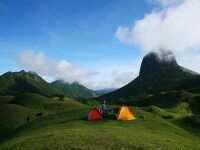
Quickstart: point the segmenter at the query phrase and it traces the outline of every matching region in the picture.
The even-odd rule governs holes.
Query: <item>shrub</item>
[[[175,117],[172,115],[163,115],[162,118],[165,119],[173,119]]]

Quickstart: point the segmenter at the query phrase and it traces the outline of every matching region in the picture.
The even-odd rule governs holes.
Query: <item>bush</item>
[[[163,115],[162,118],[165,119],[173,119],[175,117],[172,115]]]
[[[144,119],[145,119],[145,116],[143,115],[139,115],[139,118]]]

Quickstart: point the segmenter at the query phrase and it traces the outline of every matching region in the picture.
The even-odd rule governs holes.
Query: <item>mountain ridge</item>
[[[132,81],[123,87],[113,92],[104,95],[96,99],[100,100],[100,99],[109,101],[110,102],[124,103],[125,99],[129,100],[134,98],[132,97],[138,97],[163,91],[178,90],[184,90],[184,87],[179,86],[187,80],[195,78],[199,75],[198,74],[190,71],[179,65],[176,61],[175,57],[172,52],[162,50],[158,52],[151,52],[144,56],[141,65],[140,69],[139,76],[137,77]]]
[[[18,95],[22,93],[35,93],[50,97],[54,95],[62,95],[64,96],[82,99],[95,97],[99,96],[91,90],[88,89],[82,85],[77,82],[73,82],[72,84],[69,84],[63,81],[59,80],[60,84],[65,84],[65,88],[72,91],[68,92],[66,92],[66,91],[57,87],[51,83],[51,84],[47,82],[41,77],[36,73],[31,71],[27,72],[23,70],[22,70],[18,72],[10,72],[12,71],[7,72],[0,76],[0,95]]]
[[[50,84],[54,87],[60,90],[64,93],[70,97],[71,97],[79,99],[86,99],[96,97],[99,95],[97,94],[93,91],[82,85],[77,82],[76,81],[70,84],[71,83],[66,82],[63,80],[57,80],[51,83]]]

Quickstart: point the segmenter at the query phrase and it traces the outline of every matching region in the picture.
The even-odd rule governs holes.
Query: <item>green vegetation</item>
[[[81,100],[82,103],[93,107],[101,106],[101,103],[98,101],[94,99],[90,99],[82,101]]]
[[[14,96],[0,96],[0,105],[5,104],[6,104],[14,98]]]
[[[86,106],[82,104],[75,100],[75,99],[66,97],[62,100],[59,100],[61,99],[57,97],[49,98],[38,94],[32,93],[24,93],[26,94],[21,94],[17,96],[12,100],[8,103],[12,104],[16,104],[19,105],[33,109],[40,111],[43,111],[47,113],[51,113],[57,111],[62,111],[68,109],[74,109],[82,107],[84,107]]]
[[[108,117],[101,121],[87,121],[87,115],[92,107],[80,103],[74,99],[65,97],[62,101],[59,97],[48,98],[38,94],[28,93],[17,96],[6,104],[1,105],[0,109],[1,111],[1,136],[0,149],[184,149],[199,149],[200,132],[200,116],[194,109],[191,104],[198,99],[198,95],[191,94],[183,91],[179,92],[174,91],[172,92],[164,92],[154,95],[149,95],[149,97],[144,97],[144,99],[155,97],[161,101],[170,98],[174,99],[177,98],[175,105],[170,105],[162,108],[157,106],[165,106],[161,103],[156,106],[136,107],[132,108],[134,113],[137,118],[135,121],[118,121],[113,112],[110,112]],[[91,106],[92,102],[99,105],[98,101],[92,100],[85,101]],[[36,115],[39,112],[44,112],[43,116],[37,118]],[[31,118],[30,122],[26,124],[26,119],[27,115]],[[117,106],[108,105],[109,108],[113,108]]]
[[[37,111],[19,105],[11,104],[3,104],[5,105],[0,105],[0,135],[4,136],[9,132],[26,123],[26,119],[29,115],[30,118],[30,121],[34,120],[36,117],[36,115]],[[1,136],[0,138],[2,138]]]
[[[95,97],[99,96],[93,91],[88,89],[82,85],[79,84],[75,82],[71,84],[67,83],[62,82],[64,81],[58,80],[50,84],[48,83],[38,75],[36,73],[32,72],[26,72],[22,70],[23,71],[17,72],[8,72],[0,76],[0,95],[4,95],[2,96],[9,95],[19,95],[22,93],[35,93],[50,97],[53,96],[62,97],[66,96],[69,97],[73,97],[77,99],[86,99]]]
[[[162,92],[155,94],[153,94],[139,98],[135,100],[134,101],[134,105],[139,106],[148,106],[153,105],[157,106],[161,108],[171,108],[180,104],[180,102],[191,102],[195,95],[188,92],[182,91],[172,91],[168,92]]]
[[[101,121],[87,121],[86,118],[87,113],[91,109],[86,107],[81,109],[71,110],[66,110],[62,112],[57,113],[42,117],[33,121],[28,124],[22,126],[16,130],[3,140],[0,146],[0,149],[184,149],[199,149],[200,147],[199,141],[200,137],[192,132],[185,130],[179,126],[170,121],[152,113],[144,111],[139,108],[133,108],[134,112],[138,118],[137,120],[133,121],[117,121],[115,117],[111,115],[110,117]],[[141,114],[145,118],[140,118]]]
[[[82,85],[76,82],[75,82],[71,84],[68,83],[61,80],[58,80],[51,83],[51,85],[55,87],[61,91],[64,92],[65,95],[69,97],[74,97],[74,98],[82,100],[83,99],[87,99],[99,96],[94,92],[95,91],[90,90]]]
[[[63,94],[62,92],[53,87],[39,76],[35,73],[31,72],[26,72],[22,70],[23,71],[17,72],[8,72],[0,76],[0,95],[17,95],[21,93],[36,93],[48,96],[50,96],[53,94]]]

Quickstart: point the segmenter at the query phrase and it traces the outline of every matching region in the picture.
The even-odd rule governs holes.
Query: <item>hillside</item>
[[[142,61],[140,69],[139,76],[133,80],[133,81],[121,88],[111,93],[104,95],[98,99],[108,100],[106,101],[110,102],[119,103],[119,104],[126,103],[124,99],[129,100],[138,97],[163,91],[184,90],[188,91],[186,90],[192,91],[200,89],[200,84],[195,83],[196,80],[200,81],[197,73],[196,73],[178,65],[176,61],[175,57],[172,52],[163,50],[162,49],[159,53],[153,52],[151,52],[144,57]],[[194,82],[192,85],[191,82]],[[195,85],[194,87],[192,86]]]
[[[53,87],[43,79],[35,73],[31,72],[26,72],[22,70],[23,71],[17,72],[8,72],[0,76],[0,95],[16,95],[22,93],[36,93],[48,96],[50,96],[54,94],[63,94],[62,91],[60,91],[57,89]]]
[[[74,99],[66,97],[61,99],[57,97],[49,98],[38,94],[32,93],[21,94],[14,97],[10,96],[6,97],[2,96],[4,104],[0,105],[0,149],[83,149],[134,149],[138,150],[153,149],[161,149],[165,150],[174,149],[188,150],[187,149],[195,150],[200,148],[199,139],[200,141],[200,126],[200,103],[199,95],[190,93],[183,91],[171,91],[169,92],[162,92],[141,97],[138,101],[138,106],[142,103],[142,106],[147,105],[144,107],[130,107],[137,118],[135,121],[118,121],[113,111],[109,112],[109,116],[100,121],[87,121],[87,115],[93,107],[101,107],[97,101],[91,100],[88,102],[92,107],[80,103]],[[26,119],[27,115],[31,118],[30,122],[26,124]],[[37,117],[38,111],[43,113],[42,117]],[[115,108],[117,105],[108,105],[108,108]]]
[[[5,135],[9,132],[12,131],[18,127],[26,123],[26,117],[29,116],[31,120],[32,120],[36,119],[36,115],[37,111],[29,108],[24,107],[19,105],[13,104],[3,104],[5,105],[0,105],[0,133],[1,135]],[[0,140],[2,137],[3,136],[0,136]]]
[[[21,94],[17,96],[8,103],[11,104],[15,104],[29,108],[39,111],[43,111],[45,112],[52,113],[55,111],[60,111],[68,109],[76,109],[76,107],[78,107],[85,106],[85,105],[80,103],[76,100],[72,98],[64,97],[63,99],[57,98],[59,97],[49,98],[38,94],[32,93],[24,93],[26,94]]]
[[[69,97],[73,97],[77,99],[87,99],[99,96],[95,93],[95,92],[76,82],[74,82],[71,84],[68,83],[63,81],[64,80],[57,80],[53,82],[52,81],[51,85],[61,91],[67,96]]]
[[[0,96],[0,105],[5,104],[6,104],[14,98],[14,96]]]
[[[1,134],[0,139],[4,138],[4,136],[13,131],[19,127],[24,125],[28,122],[26,122],[26,117],[29,116],[31,121],[38,119],[37,114],[38,113],[42,113],[42,117],[55,114],[60,113],[64,111],[68,111],[72,110],[75,111],[78,109],[83,109],[88,108],[88,106],[78,102],[78,101],[72,98],[65,97],[61,99],[57,97],[49,98],[38,94],[32,93],[24,93],[26,94],[21,94],[14,97],[15,96],[1,96],[0,98],[0,102],[2,99],[4,103],[0,103],[0,132]]]
[[[162,150],[179,149],[186,150],[188,149],[195,150],[200,148],[199,141],[200,137],[198,128],[194,128],[185,124],[187,123],[174,119],[167,119],[167,115],[174,114],[166,110],[160,109],[155,106],[154,107],[140,108],[134,108],[133,110],[137,118],[135,121],[117,121],[115,116],[111,112],[109,117],[99,121],[87,121],[87,114],[91,108],[86,108],[80,107],[80,109],[62,111],[62,113],[51,114],[32,121],[28,124],[23,125],[10,134],[0,142],[0,149],[71,149],[134,149],[138,150],[153,149],[164,149]],[[191,130],[184,130],[189,126]],[[179,122],[179,125],[176,125],[175,121]]]
[[[22,70],[23,71],[17,72],[8,72],[0,76],[0,95],[4,96],[9,95],[19,95],[23,93],[35,93],[50,97],[53,96],[62,96],[73,97],[79,99],[86,99],[95,97],[99,96],[95,92],[87,88],[80,84],[75,82],[71,84],[63,82],[64,81],[59,80],[55,81],[50,84],[40,77],[40,76],[33,72],[26,72]]]

